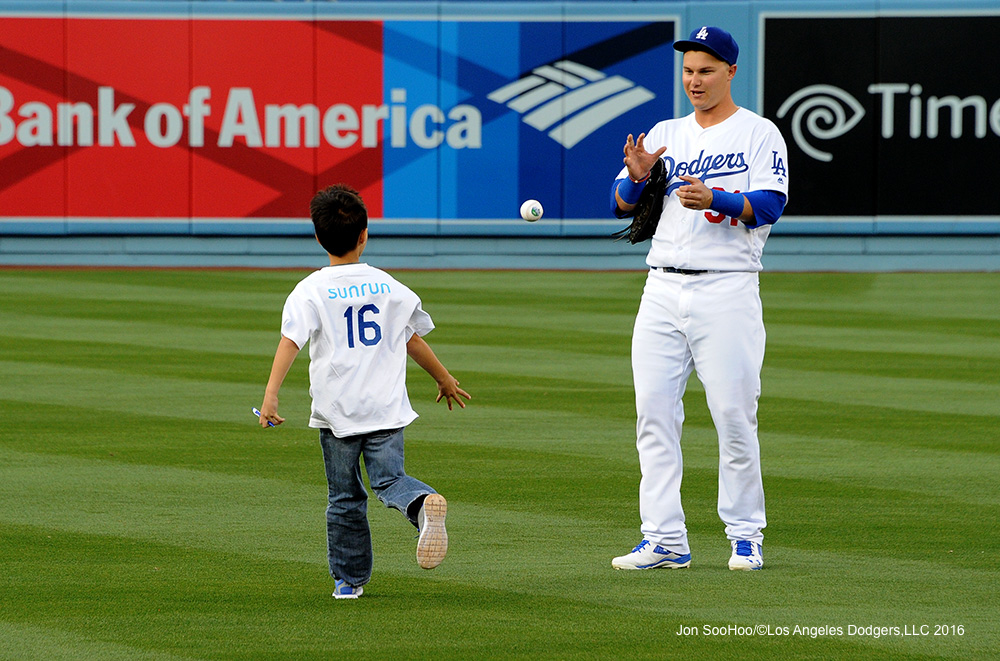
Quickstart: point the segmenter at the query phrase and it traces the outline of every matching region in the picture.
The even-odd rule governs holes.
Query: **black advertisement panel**
[[[1000,32],[1000,16],[944,16],[814,17],[767,17],[764,22],[763,87],[763,113],[780,127],[788,146],[791,181],[786,216],[976,216],[1000,214],[1000,78],[995,65],[996,40]]]

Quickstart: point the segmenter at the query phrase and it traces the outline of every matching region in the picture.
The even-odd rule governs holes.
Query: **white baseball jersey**
[[[662,214],[647,257],[647,264],[656,267],[666,266],[686,269],[760,272],[762,250],[770,231],[769,224],[751,230],[737,220],[711,210],[694,210],[683,207],[675,193],[677,188],[687,184],[678,176],[687,175],[701,179],[709,187],[733,193],[761,190],[776,191],[787,195],[786,146],[778,128],[770,121],[742,107],[719,125],[702,128],[696,121],[693,113],[683,118],[658,122],[646,135],[643,146],[651,154],[664,145],[668,150],[662,155],[668,179]],[[627,176],[627,168],[623,168],[618,177]]]
[[[407,354],[406,344],[414,333],[423,336],[434,328],[431,318],[421,307],[421,301],[415,293],[383,271],[362,263],[326,267],[305,277],[287,297],[282,316],[282,334],[302,349],[307,340],[310,345],[310,393],[313,399],[309,427],[331,429],[335,435],[341,437],[406,426],[418,416],[409,403],[405,382]]]

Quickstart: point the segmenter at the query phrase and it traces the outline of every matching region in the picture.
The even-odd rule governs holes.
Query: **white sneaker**
[[[682,555],[668,550],[659,545],[654,545],[644,538],[629,554],[614,558],[611,564],[614,569],[631,570],[636,570],[658,568],[685,568],[690,565],[691,557],[690,553]]]
[[[431,569],[439,565],[446,556],[448,545],[448,537],[445,525],[445,521],[447,510],[447,503],[444,497],[439,494],[429,494],[424,500],[418,515],[419,535],[416,552],[416,556],[419,566],[424,569]]]
[[[731,540],[732,554],[728,564],[730,570],[758,570],[763,567],[762,548],[761,544],[747,540]]]
[[[357,587],[351,586],[341,579],[337,579],[335,582],[335,590],[332,595],[336,599],[358,599],[363,593],[363,587],[359,586]]]

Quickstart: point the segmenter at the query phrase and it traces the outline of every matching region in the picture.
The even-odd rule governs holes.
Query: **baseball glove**
[[[649,180],[642,191],[634,209],[631,224],[619,231],[612,234],[615,240],[627,239],[631,244],[636,244],[651,238],[655,231],[663,208],[663,200],[667,181],[666,172],[663,160],[658,158],[652,167]]]

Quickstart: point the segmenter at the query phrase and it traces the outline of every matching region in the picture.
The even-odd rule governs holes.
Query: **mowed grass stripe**
[[[200,351],[172,348],[157,347],[147,344],[125,344],[110,342],[59,340],[45,340],[47,351],[39,352],[33,342],[16,343],[4,352],[4,359],[10,361],[83,368],[100,365],[103,369],[111,371],[132,372],[135,364],[144,363],[143,372],[149,376],[219,382],[241,383],[246,381],[246,375],[260,371],[267,363],[267,358],[260,354],[255,355],[237,351],[225,352]]]
[[[784,274],[761,273],[761,289],[766,309],[775,311],[785,308],[821,311],[856,311],[864,314],[855,316],[868,319],[877,325],[882,314],[897,314],[908,319],[937,318],[944,320],[957,319],[1000,319],[1000,310],[990,303],[996,291],[996,273],[814,273]]]
[[[248,409],[247,420],[230,424],[185,420],[179,421],[177,416],[118,413],[114,416],[98,415],[88,408],[18,402],[15,406],[0,399],[0,407],[13,412],[5,419],[3,448],[24,453],[100,461],[112,466],[172,467],[235,476],[256,477],[306,485],[311,488],[326,489],[317,433],[311,432],[267,436],[258,428]]]
[[[98,298],[92,298],[58,296],[36,300],[30,310],[33,316],[42,316],[60,319],[120,320],[125,315],[132,322],[146,322],[163,319],[164,306],[168,306],[174,318],[184,321],[185,325],[198,329],[223,329],[244,331],[248,328],[266,330],[280,318],[273,308],[277,306],[279,313],[282,301],[276,301],[265,315],[263,308],[255,319],[245,314],[250,308],[244,305],[220,304],[205,300],[195,305],[189,300],[184,303],[169,302],[169,297],[145,297],[141,299],[123,298],[111,301]],[[13,308],[11,294],[0,296],[0,304]]]
[[[45,627],[0,620],[0,641],[7,640],[16,644],[16,652],[11,649],[9,657],[6,650],[0,649],[0,658],[18,659],[18,661],[78,661],[82,659],[100,659],[104,661],[182,661],[193,658],[188,656],[180,656],[147,648],[106,642],[90,636],[83,632],[72,632],[57,624]]]
[[[99,301],[137,301],[158,299],[166,303],[188,303],[202,301],[215,306],[231,304],[235,307],[269,309],[268,304],[274,300],[283,301],[294,284],[309,273],[309,269],[285,270],[225,270],[113,269],[0,269],[0,295],[16,294],[19,299],[38,297],[53,299],[67,297],[77,299],[93,299]]]
[[[623,331],[619,324],[613,327],[601,326],[586,328],[576,328],[572,323],[561,324],[555,329],[534,323],[516,327],[505,323],[503,333],[498,333],[496,324],[477,324],[455,323],[445,326],[445,322],[437,321],[440,328],[426,338],[438,344],[484,347],[504,347],[513,346],[552,351],[555,358],[567,354],[600,355],[617,355],[627,362],[630,346],[627,336],[631,328],[631,322]]]
[[[795,370],[765,366],[763,396],[779,393],[794,393],[796,397],[811,401],[861,406],[876,404],[886,410],[900,412],[923,411],[947,414],[1000,416],[1000,383],[972,383],[963,381],[910,378],[893,378],[860,374],[846,374],[800,369]]]
[[[412,271],[401,274],[400,278],[410,286],[418,290],[425,301],[441,300],[453,304],[472,305],[494,304],[500,307],[523,308],[529,307],[550,308],[564,311],[602,314],[610,309],[634,309],[638,304],[637,292],[641,290],[645,277],[645,272],[473,271]]]
[[[195,470],[17,452],[0,449],[3,465],[4,483],[0,490],[6,504],[0,517],[6,523],[54,528],[74,533],[95,534],[152,541],[190,548],[202,548],[299,561],[318,561],[324,557],[316,542],[321,539],[322,511],[325,501],[323,490],[267,478],[228,475]]]
[[[19,636],[19,658],[47,658],[57,646],[71,659],[73,651],[135,649],[136,658],[329,659],[333,645],[339,654],[369,655],[377,643],[379,656],[409,658],[536,658],[542,649],[553,658],[617,658],[643,655],[651,645],[689,653],[701,650],[720,659],[746,653],[747,640],[727,636],[690,640],[678,639],[663,618],[672,617],[671,603],[690,600],[690,576],[615,574],[618,590],[633,598],[625,600],[621,594],[602,604],[509,590],[487,590],[450,581],[382,572],[364,599],[332,612],[329,596],[317,597],[310,566],[272,563],[221,554],[179,554],[174,548],[156,544],[126,543],[110,550],[106,537],[48,534],[49,544],[44,550],[34,543],[34,528],[5,528],[4,532],[18,558],[27,564],[43,566],[32,587],[39,596],[59,596],[59,600],[39,599],[40,607],[7,611],[10,619],[40,621],[45,625],[12,624],[0,630]],[[897,645],[830,640],[822,648],[839,659],[864,653],[866,659],[919,658]],[[762,638],[755,641],[755,653],[806,658],[818,641]],[[732,599],[732,586],[719,581],[703,592],[704,603],[724,604]],[[615,621],[614,628],[595,634],[594,623],[606,621],[622,608],[630,616]],[[700,608],[679,622],[700,628],[709,609]],[[741,596],[769,607],[775,604],[745,582],[750,589]],[[188,600],[176,603],[172,591],[177,582],[187,584]],[[85,579],[58,570],[62,566],[80,566]],[[723,619],[706,621],[725,627],[725,609],[716,608]],[[530,619],[522,618],[521,611],[533,613]],[[462,617],[442,617],[454,611]],[[414,607],[434,603],[438,608]],[[809,578],[798,576],[805,587]]]
[[[137,321],[131,318],[127,309],[122,309],[118,319],[90,319],[75,317],[63,318],[5,311],[0,320],[0,330],[5,337],[26,342],[54,340],[61,341],[89,341],[113,344],[126,344],[171,349],[266,356],[273,351],[280,337],[280,317],[273,318],[273,328],[269,330],[208,330],[189,325],[184,317],[173,317],[166,309],[162,312],[159,322]]]
[[[483,374],[510,375],[528,378],[556,378],[586,383],[625,386],[631,382],[631,364],[620,355],[583,354],[509,346],[483,348],[475,345],[453,345],[443,341],[438,343],[432,333],[426,337],[432,347],[453,374],[461,381],[463,372],[472,372]]]
[[[599,382],[574,379],[533,376],[529,377],[514,373],[451,370],[473,396],[475,405],[492,409],[501,408],[506,409],[514,416],[519,411],[550,411],[554,413],[566,413],[583,416],[587,418],[629,420],[634,425],[635,418],[634,397],[631,387],[621,383]],[[408,381],[409,393],[419,395],[427,392],[425,377],[415,379],[411,377]],[[419,402],[410,399],[420,413],[434,411],[429,404],[418,406]],[[594,398],[603,401],[602,407],[595,408],[593,404]]]
[[[871,403],[852,403],[794,397],[766,397],[762,398],[758,420],[764,439],[775,433],[794,433],[832,441],[863,441],[882,452],[905,449],[911,452],[918,449],[972,452],[996,456],[1000,445],[997,436],[1000,425],[1000,416],[974,413],[929,411],[912,409],[902,410],[895,406],[884,405],[881,396]]]
[[[880,562],[888,570],[903,561],[933,565],[934,573],[950,568],[967,568],[974,573],[982,569],[994,551],[995,545],[988,535],[969,536],[970,528],[986,527],[1000,515],[1000,506],[964,503],[958,498],[933,496],[884,488],[852,487],[838,481],[824,482],[816,479],[771,477],[765,480],[771,521],[779,522],[767,530],[768,548],[774,544],[781,548],[791,545],[802,550]],[[1000,578],[1000,571],[987,571],[995,579]],[[859,520],[867,522],[859,527]]]
[[[846,330],[848,335],[853,331],[867,332],[873,330],[895,333],[901,330],[911,333],[949,335],[955,338],[975,340],[1000,337],[995,318],[952,318],[940,316],[916,316],[905,314],[895,314],[887,311],[864,313],[852,308],[833,308],[815,310],[787,307],[767,308],[766,318],[769,322],[793,327]]]
[[[765,311],[765,324],[767,328],[769,348],[776,344],[784,347],[815,351],[856,351],[861,350],[878,353],[913,353],[947,357],[970,357],[981,356],[992,358],[1000,357],[1000,347],[993,337],[982,335],[960,337],[952,333],[910,330],[904,322],[888,329],[828,327],[779,323],[769,323]]]
[[[174,377],[140,374],[124,369],[90,368],[48,363],[0,361],[0,369],[5,375],[0,398],[10,402],[37,403],[66,406],[87,410],[90,416],[127,414],[160,416],[176,420],[178,424],[194,420],[252,424],[250,408],[260,403],[263,387],[258,383],[229,380],[212,381],[196,378],[189,373]],[[525,408],[512,406],[500,398],[516,378],[526,378],[519,374],[502,380],[495,392],[488,377],[477,372],[465,377],[460,370],[452,370],[472,393],[476,404],[488,409],[500,406],[511,409],[511,414],[530,417],[561,402],[568,406],[561,412],[567,416],[583,416],[574,425],[585,426],[588,418],[610,418],[633,423],[634,408],[624,386],[591,385],[575,381],[570,391],[558,390],[559,382],[548,382],[521,390],[515,404],[523,403]],[[308,420],[309,406],[305,374],[300,372],[288,381],[287,394],[282,394],[283,413],[295,424],[305,428]],[[433,381],[423,373],[410,375],[408,386],[416,410],[427,415],[442,413],[456,417],[466,412],[448,412],[444,405],[433,401],[436,391]],[[484,415],[502,421],[497,415],[487,412],[475,413],[473,409],[466,418]],[[605,405],[595,408],[591,395],[608,399]],[[474,425],[474,420],[457,419],[462,427]],[[307,361],[303,359],[297,369],[305,370]],[[508,427],[504,433],[515,434],[516,430]],[[494,368],[501,374],[501,360]]]
[[[1000,491],[996,487],[996,476],[1000,471],[1000,463],[995,446],[990,454],[927,447],[929,442],[906,447],[899,441],[893,446],[833,436],[776,433],[771,431],[762,440],[762,453],[768,476],[838,483],[849,487],[886,488],[898,492],[901,498],[910,493],[950,500],[956,500],[964,504],[994,506],[1000,505]],[[717,451],[708,443],[692,444],[685,448],[685,464],[711,469],[717,460]]]
[[[517,305],[504,305],[497,303],[485,303],[457,305],[452,303],[425,301],[425,308],[434,311],[433,317],[443,333],[450,333],[459,327],[484,328],[483,339],[490,340],[502,329],[501,337],[505,337],[512,331],[527,332],[533,330],[546,331],[563,340],[570,340],[576,332],[610,335],[625,331],[630,334],[639,301],[629,301],[628,305],[610,305],[596,301],[590,302],[597,307],[591,310],[574,310],[555,305],[550,298],[534,302],[522,302]],[[620,345],[629,347],[630,337],[616,336]]]
[[[809,347],[772,344],[767,350],[766,363],[769,367],[812,370],[837,373],[870,375],[887,377],[928,379],[940,381],[961,381],[984,384],[996,384],[1000,368],[1000,358],[981,355],[934,355],[923,352],[884,351],[855,349],[843,349],[820,353]]]
[[[207,420],[229,422],[251,420],[250,408],[259,404],[264,387],[258,384],[208,381],[185,378],[154,377],[134,371],[64,366],[35,362],[0,361],[0,371],[4,376],[0,399],[14,402],[59,404],[88,409],[92,416],[125,413],[139,414],[150,413],[173,418],[180,424],[185,420]]]

